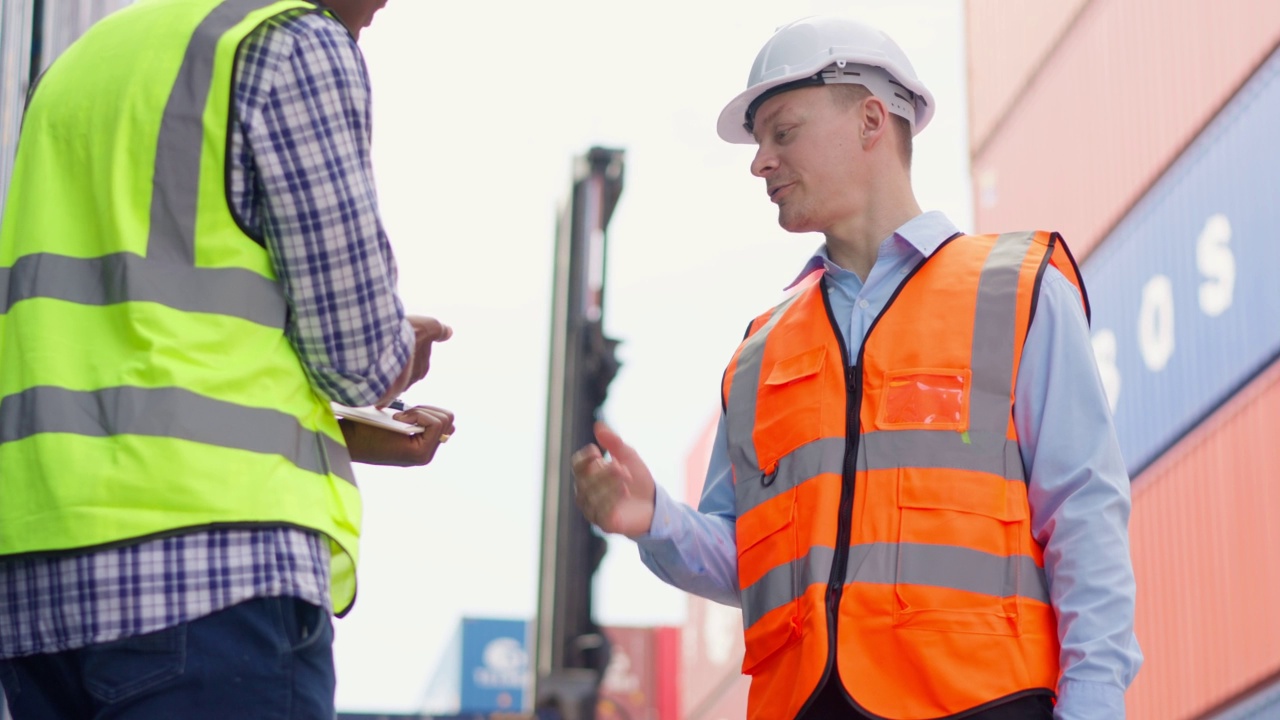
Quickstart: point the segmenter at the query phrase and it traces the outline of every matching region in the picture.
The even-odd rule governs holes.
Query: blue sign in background
[[[528,622],[523,620],[473,619],[467,618],[462,620],[462,664],[460,702],[462,712],[518,711],[522,709],[524,692],[531,678],[526,641]]]
[[[1093,306],[1093,334],[1099,367],[1113,401],[1118,435],[1131,475],[1136,475],[1280,354],[1280,50],[1268,60],[1085,262],[1082,271]],[[1096,172],[1108,172],[1103,162]],[[1116,121],[1142,121],[1133,117]]]

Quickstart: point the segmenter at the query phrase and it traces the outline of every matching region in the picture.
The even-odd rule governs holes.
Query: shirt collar
[[[903,224],[881,243],[880,252],[884,253],[893,238],[899,238],[927,258],[946,240],[959,232],[956,226],[940,211],[930,211],[917,216]],[[785,289],[789,290],[815,271],[822,269],[831,272],[839,268],[830,260],[825,242],[814,253],[807,261],[801,271]]]

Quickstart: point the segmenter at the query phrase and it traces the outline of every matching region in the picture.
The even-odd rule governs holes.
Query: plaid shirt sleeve
[[[371,103],[367,70],[355,41],[339,22],[316,12],[274,18],[253,34],[241,49],[234,101],[238,123],[231,134],[232,204],[247,228],[260,233],[288,299],[290,316],[286,331],[318,393],[346,405],[371,405],[386,392],[409,360],[414,336],[396,291],[397,268],[378,213],[371,163]]]

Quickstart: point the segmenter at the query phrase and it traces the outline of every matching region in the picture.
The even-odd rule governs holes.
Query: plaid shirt
[[[370,159],[370,105],[368,77],[361,54],[347,30],[332,18],[306,11],[279,15],[254,32],[239,50],[234,91],[234,123],[230,141],[230,201],[245,227],[255,229],[264,240],[292,310],[287,332],[315,387],[326,397],[348,405],[370,405],[386,391],[406,362],[414,339],[395,291],[396,267],[377,212]],[[328,542],[317,533],[290,528],[203,531],[84,554],[0,561],[0,658],[62,651],[155,631],[192,620],[256,597],[294,596],[330,610]]]

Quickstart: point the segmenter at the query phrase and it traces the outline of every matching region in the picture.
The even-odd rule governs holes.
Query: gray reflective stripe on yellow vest
[[[138,435],[177,438],[209,445],[282,456],[301,469],[320,474],[330,473],[356,484],[346,450],[327,435],[304,429],[294,417],[272,409],[247,407],[215,400],[178,388],[113,387],[94,391],[75,391],[42,385],[0,399],[0,444],[18,441],[38,433],[64,433],[95,437]]]
[[[236,317],[276,329],[284,329],[287,306],[280,283],[246,269],[195,267],[195,235],[205,111],[214,73],[218,40],[251,13],[274,4],[275,0],[224,0],[199,23],[189,43],[162,118],[155,161],[147,258],[124,252],[88,259],[40,253],[20,257],[11,268],[0,268],[0,315],[26,299],[49,298],[99,306],[128,302],[152,302],[178,310]],[[0,405],[0,443],[12,442],[42,431],[96,436],[130,434],[181,438],[221,447],[281,455],[301,469],[321,474],[330,473],[355,484],[346,448],[322,432],[308,430],[287,413],[218,401],[176,388],[154,389],[119,387],[84,393],[39,386],[8,397]],[[175,411],[183,418],[179,424],[163,413]]]
[[[845,583],[925,585],[1006,598],[1017,596],[1048,603],[1047,582],[1043,570],[1028,556],[1001,557],[962,547],[911,543],[875,543],[851,547]],[[742,591],[744,625],[749,627],[769,612],[783,606],[802,595],[805,589],[815,584],[825,584],[829,581],[834,552],[832,548],[815,545],[806,556],[774,568]]]
[[[147,253],[149,259],[194,265],[194,243],[204,131],[203,118],[214,74],[217,44],[223,35],[242,21],[252,12],[273,5],[276,0],[225,0],[207,15],[196,28],[187,48],[163,114],[159,133],[152,193],[150,232]]]
[[[760,477],[759,463],[752,436],[756,413],[757,397],[765,342],[770,332],[791,305],[803,293],[801,289],[774,307],[770,319],[756,332],[746,339],[738,356],[726,405],[729,455],[736,483],[741,483]]]
[[[52,298],[80,304],[103,306],[126,302],[152,302],[183,311],[208,313],[235,317],[276,329],[285,328],[286,304],[280,284],[251,271],[239,268],[199,268],[188,265],[171,264],[158,268],[157,264],[131,253],[120,253],[94,258],[76,258],[60,255],[38,253],[18,258],[12,268],[0,268],[0,315],[6,314],[16,303],[33,298]]]
[[[56,298],[89,305],[105,305],[130,301],[149,301],[182,310],[239,317],[271,328],[284,328],[287,306],[279,283],[248,270],[236,268],[199,268],[195,266],[195,238],[205,111],[214,73],[217,41],[252,12],[273,4],[275,0],[225,0],[199,23],[188,45],[162,117],[153,174],[147,259],[126,252],[86,259],[36,253],[19,259],[11,270],[0,268],[0,314],[7,313],[14,304],[28,298]]]

